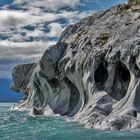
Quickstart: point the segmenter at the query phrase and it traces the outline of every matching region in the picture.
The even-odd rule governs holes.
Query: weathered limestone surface
[[[102,12],[96,13],[82,20],[78,23],[74,25],[71,25],[65,29],[56,45],[48,47],[41,59],[41,60],[36,63],[32,64],[19,65],[15,67],[12,74],[13,80],[12,89],[16,91],[21,92],[25,95],[24,99],[16,105],[14,109],[31,111],[35,115],[40,115],[47,114],[48,108],[52,110],[55,114],[71,117],[75,120],[85,124],[85,126],[104,130],[112,130],[131,129],[140,128],[140,11],[140,6],[138,5],[132,7],[129,5],[119,5]]]

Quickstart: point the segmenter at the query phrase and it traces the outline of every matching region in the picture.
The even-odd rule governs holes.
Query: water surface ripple
[[[69,122],[60,117],[33,117],[23,112],[18,112],[10,111],[9,108],[13,105],[11,104],[0,104],[0,140],[140,140],[140,131],[138,130],[133,131],[113,132],[109,132],[99,131],[91,129],[87,129],[80,125],[75,123],[76,122]]]

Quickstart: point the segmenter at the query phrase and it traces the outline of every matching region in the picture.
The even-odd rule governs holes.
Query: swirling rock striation
[[[14,109],[32,111],[34,115],[43,115],[48,109],[52,109],[55,114],[71,117],[75,120],[85,124],[86,127],[90,127],[98,129],[107,130],[136,129],[140,127],[140,6],[138,5],[132,6],[127,4],[115,6],[105,11],[97,13],[83,19],[78,23],[74,25],[71,25],[64,30],[57,44],[49,47],[45,52],[40,60],[36,63],[19,65],[15,66],[12,74],[13,80],[12,88],[14,91],[21,92],[25,95],[23,100],[18,103]]]

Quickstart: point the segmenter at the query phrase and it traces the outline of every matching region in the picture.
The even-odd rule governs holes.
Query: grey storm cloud
[[[16,62],[20,62],[25,61],[23,62],[31,61],[29,62],[34,61],[38,58],[40,58],[40,57],[45,50],[46,50],[48,46],[55,44],[55,42],[54,41],[44,42],[30,42],[18,43],[6,41],[2,41],[1,43],[0,41],[0,63],[3,64],[9,64],[13,62],[15,63]]]
[[[27,12],[23,11],[19,10],[20,11],[8,10],[0,10],[0,26],[1,26],[0,31],[2,30],[3,31],[4,29],[3,28],[7,28],[12,27],[18,27],[25,26],[30,24],[34,24],[32,25],[39,23],[48,22],[52,22],[61,18],[71,19],[77,17],[78,17],[78,13],[77,11],[71,12],[64,11],[60,13],[45,13],[43,12],[36,15],[34,15],[32,11],[25,11]],[[83,14],[85,14],[84,12]]]
[[[30,42],[18,43],[6,41],[1,41],[0,44],[0,76],[1,78],[6,77],[4,78],[10,77],[10,71],[12,70],[13,66],[19,63],[23,63],[32,62],[38,61],[41,57],[43,53],[47,48],[49,46],[54,44],[56,43],[52,41],[46,42]]]

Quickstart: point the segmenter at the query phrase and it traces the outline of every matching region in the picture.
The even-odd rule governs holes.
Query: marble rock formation
[[[77,24],[68,26],[61,35],[57,44],[52,46],[48,46],[48,48],[45,52],[42,57],[37,63],[17,65],[14,69],[12,74],[13,78],[12,89],[17,92],[22,92],[24,95],[24,99],[17,104],[14,108],[16,110],[22,110],[31,111],[35,115],[42,115],[47,114],[47,111],[51,109],[54,114],[58,114],[70,117],[74,120],[84,124],[88,127],[105,130],[112,130],[131,129],[140,128],[140,5],[135,5],[124,4],[112,7],[108,10],[93,14],[90,16],[83,19]]]

